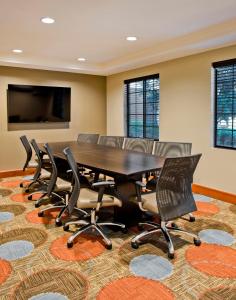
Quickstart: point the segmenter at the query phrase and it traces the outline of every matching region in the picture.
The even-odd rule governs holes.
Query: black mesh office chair
[[[131,150],[139,152],[147,153],[151,154],[153,150],[153,148],[154,140],[145,139],[137,138],[125,138],[124,143],[124,149],[127,150]]]
[[[185,231],[179,228],[175,225],[169,225],[170,221],[174,220],[185,215],[197,210],[192,191],[192,187],[193,175],[202,154],[176,158],[167,158],[162,169],[156,185],[156,198],[153,193],[146,198],[141,196],[141,189],[142,183],[137,182],[136,185],[137,186],[138,202],[141,209],[145,211],[149,211],[160,216],[160,223],[149,222],[145,222],[138,224],[143,226],[147,225],[152,227],[152,229],[144,231],[132,239],[131,244],[133,248],[138,248],[140,240],[149,235],[160,231],[162,232],[168,244],[168,254],[169,258],[174,258],[174,248],[169,232],[171,230],[182,233],[188,234],[194,238],[194,245],[199,246],[201,242],[197,235]]]
[[[125,137],[117,136],[100,136],[99,141],[98,139],[98,144],[108,146],[122,149],[123,148],[124,138]]]
[[[20,137],[20,139],[25,150],[26,154],[26,160],[23,167],[23,171],[27,170],[25,169],[28,168],[36,168],[38,165],[36,161],[32,161],[32,149],[28,140],[26,136],[24,135]],[[29,188],[33,183],[33,179],[32,177],[31,183],[25,186],[23,182],[20,183],[20,187],[24,188],[28,187]]]
[[[58,173],[57,168],[52,151],[49,145],[45,143],[44,147],[50,160],[52,167],[52,171],[51,175],[50,180],[48,183],[46,191],[40,199],[36,201],[36,205],[37,207],[44,202],[44,198],[46,195],[48,200],[49,199],[53,197],[59,198],[59,202],[54,203],[43,209],[38,212],[38,217],[43,217],[45,212],[50,211],[52,211],[56,209],[60,209],[60,211],[57,217],[55,222],[57,226],[58,226],[62,225],[61,218],[64,212],[66,212],[68,208],[68,200],[72,190],[72,185],[71,183],[61,179],[58,177]],[[80,212],[86,214],[85,210]]]
[[[90,134],[80,133],[82,134],[78,134],[78,136],[77,141],[80,142],[95,144],[97,144],[99,138],[99,134]]]
[[[68,147],[63,151],[66,157],[73,174],[74,182],[73,190],[69,200],[68,207],[68,211],[71,215],[75,207],[82,209],[89,209],[90,221],[81,220],[73,221],[69,222],[64,225],[64,229],[66,232],[71,224],[79,225],[83,226],[70,236],[67,243],[68,248],[72,247],[75,239],[82,233],[90,229],[95,229],[103,238],[105,242],[107,249],[111,249],[112,245],[111,241],[106,236],[103,232],[101,226],[118,226],[121,230],[126,231],[125,225],[124,224],[109,222],[97,222],[98,218],[98,213],[101,207],[121,206],[122,202],[118,199],[112,196],[108,195],[104,195],[104,191],[106,187],[110,187],[114,186],[114,182],[110,181],[106,181],[94,183],[92,187],[96,187],[99,189],[99,193],[93,190],[85,188],[81,189],[78,174],[78,168],[71,151]]]
[[[155,141],[154,144],[153,154],[156,155],[166,157],[178,157],[191,155],[191,153],[192,143],[180,142],[169,142]]]

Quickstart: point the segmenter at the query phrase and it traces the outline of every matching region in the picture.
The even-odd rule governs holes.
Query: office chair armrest
[[[136,181],[135,184],[141,188],[146,188],[146,184],[140,181]]]
[[[100,182],[96,182],[92,184],[92,187],[101,187],[110,186],[114,186],[115,184],[115,182],[113,181],[98,181]]]
[[[143,203],[141,195],[142,194],[141,191],[142,193],[142,188],[145,188],[146,186],[143,182],[139,181],[136,181],[135,184],[137,198],[139,207],[141,211],[147,211],[147,210],[143,208]]]

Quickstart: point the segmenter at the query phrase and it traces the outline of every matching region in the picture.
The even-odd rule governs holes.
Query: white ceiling
[[[0,0],[0,65],[4,65],[63,71],[107,75],[134,68],[163,61],[170,59],[204,51],[215,48],[236,43],[236,0]],[[39,22],[43,16],[48,16],[55,18],[56,22],[50,26]],[[125,41],[126,36],[137,36],[138,40],[134,42]],[[23,49],[23,54],[13,54],[11,49]],[[78,62],[77,57],[87,57],[87,62]]]

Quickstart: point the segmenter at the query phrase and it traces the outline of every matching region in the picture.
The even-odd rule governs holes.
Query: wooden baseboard
[[[17,170],[12,170],[0,171],[0,178],[12,177],[19,176],[24,176],[31,175],[35,173],[35,169],[33,168],[29,168],[24,171],[19,169]]]
[[[192,187],[192,191],[195,193],[201,194],[226,202],[234,204],[236,204],[236,194],[233,194],[222,191],[215,189],[203,186],[197,184],[193,184]]]

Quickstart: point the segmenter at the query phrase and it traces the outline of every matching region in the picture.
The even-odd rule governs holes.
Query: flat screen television
[[[27,123],[50,122],[69,122],[70,120],[71,92],[71,88],[65,87],[42,86],[22,85],[18,85],[8,84],[7,97],[8,103],[7,107],[8,113],[8,123]]]

